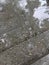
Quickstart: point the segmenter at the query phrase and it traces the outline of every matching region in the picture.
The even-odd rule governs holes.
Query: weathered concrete
[[[0,51],[1,51],[12,46],[16,44],[20,44],[19,43],[27,40],[28,39],[32,37],[36,37],[37,35],[42,33],[48,30],[49,30],[49,23],[47,19],[42,21],[44,22],[43,27],[44,28],[41,28],[39,27],[39,23],[38,24],[37,21],[39,22],[40,21],[38,20],[37,19],[33,17],[34,11],[34,9],[38,7],[39,3],[39,1],[34,0],[36,1],[29,1],[31,0],[26,1],[27,5],[26,6],[27,8],[26,7],[24,11],[24,9],[21,8],[23,7],[18,6],[20,7],[16,6],[19,4],[17,4],[19,1],[14,0],[14,2],[10,0],[9,3],[7,0],[7,4],[6,4],[1,5],[0,3],[1,7],[3,7],[3,8],[0,12],[0,48],[1,46]],[[26,9],[28,10],[26,12]],[[14,5],[15,4],[17,5]]]
[[[49,14],[48,10],[49,12],[49,7],[47,6],[46,1],[44,1],[45,3],[43,4],[43,1],[39,0],[5,0],[5,2],[0,0],[0,65],[29,65],[33,63],[40,58],[48,54],[49,52]]]
[[[33,64],[30,65],[49,65],[49,54],[47,55]]]
[[[7,65],[5,64],[10,65],[28,65],[29,63],[29,65],[34,62],[38,59],[45,55],[49,53],[48,50],[49,52],[49,39],[48,41],[49,37],[49,31],[48,31],[44,33],[39,36],[37,36],[34,40],[33,38],[29,39],[27,39],[29,40],[22,43],[20,43],[20,44],[15,46],[0,54],[0,64],[3,65]],[[36,59],[35,60],[35,58],[36,58]]]
[[[9,0],[11,1],[2,2],[1,0],[0,5],[0,6],[2,9],[0,11],[0,52],[2,52],[2,50],[6,49],[16,44],[16,45],[20,43],[21,42],[22,42],[35,35],[36,33],[36,31],[34,29],[34,22],[32,18],[31,11],[32,11],[31,8],[29,12],[29,7],[30,9],[29,5],[31,4],[28,4],[32,2],[28,1],[27,8],[28,11],[26,13],[25,10],[24,11],[21,7],[17,7],[17,6],[19,3],[18,2],[20,1],[13,0],[15,1],[11,0],[13,1]],[[38,1],[37,0],[37,5],[35,7],[39,6],[38,5]],[[32,3],[33,9],[34,7]],[[16,3],[15,4],[15,2],[16,2]],[[35,2],[34,1],[34,3],[35,3]],[[18,4],[17,5],[17,3],[18,3]],[[25,7],[25,4],[24,5]],[[33,32],[33,30],[34,30],[34,31]]]

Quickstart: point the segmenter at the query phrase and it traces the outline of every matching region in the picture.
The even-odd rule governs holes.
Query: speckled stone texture
[[[49,54],[47,55],[41,59],[36,62],[30,65],[49,65]]]
[[[49,6],[47,6],[46,0],[42,1],[44,0],[0,0],[0,65],[30,65],[32,64],[37,61],[37,64],[35,63],[35,65],[42,65],[40,62],[40,59],[39,62],[37,60],[43,57],[48,54],[49,54]],[[39,63],[41,64],[38,64]]]
[[[16,45],[20,44],[20,42],[26,41],[28,39],[35,35],[36,35],[36,30],[35,32],[34,26],[35,22],[34,24],[31,13],[31,8],[29,12],[29,7],[30,9],[28,2],[30,3],[30,1],[26,2],[28,1],[24,0],[24,4],[23,6],[25,7],[23,9],[22,5],[21,7],[19,3],[21,3],[21,5],[23,1],[21,0],[22,1],[17,0],[19,1],[15,0],[14,1],[12,0],[7,0],[3,1],[5,0],[2,1],[0,0],[0,52],[1,52],[6,49],[16,44]],[[32,5],[34,8],[33,4]],[[34,3],[35,3],[35,2],[34,1]],[[37,1],[37,3],[38,3],[38,2]],[[25,3],[26,3],[26,4],[25,5]],[[37,5],[36,4],[36,6],[37,6]],[[26,9],[26,7],[27,7],[27,8]],[[33,30],[34,30],[34,31],[33,32]]]
[[[7,65],[5,64],[10,65],[16,65],[14,64],[19,65],[25,65],[26,63],[26,65],[30,64],[34,62],[41,57],[47,54],[48,54],[49,46],[48,42],[49,42],[48,38],[49,40],[49,31],[46,32],[38,36],[34,39],[32,38],[28,39],[28,41],[23,41],[25,42],[18,44],[20,45],[16,45],[7,50],[0,54],[0,64],[3,65]],[[36,58],[36,59],[35,60],[35,58]]]

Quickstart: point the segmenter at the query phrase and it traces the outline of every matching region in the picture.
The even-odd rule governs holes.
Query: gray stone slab
[[[33,12],[34,8],[38,7],[39,4],[39,1],[37,1],[35,0],[35,1],[30,1],[31,0],[25,1],[24,5],[23,5],[25,8],[22,7],[22,6],[18,5],[20,3],[22,4],[23,1],[22,0],[20,1],[15,0],[14,1],[13,0],[12,1],[10,0],[9,2],[7,1],[7,3],[5,3],[4,4],[3,3],[2,4],[0,3],[0,6],[1,8],[4,8],[0,11],[0,49],[2,51],[2,48],[4,50],[4,48],[8,48],[16,44],[19,44],[20,42],[26,41],[28,39],[32,37],[36,37],[38,34],[41,34],[43,32],[49,29],[49,22],[47,22],[46,24],[43,24],[47,26],[47,28],[44,27],[44,28],[41,29],[38,27],[38,25],[36,25],[36,21],[35,21],[35,18],[33,17],[34,12]],[[25,5],[25,3],[27,3],[27,5]],[[36,3],[37,3],[37,4]],[[35,4],[36,4],[36,5]],[[33,5],[34,5],[34,6]],[[33,7],[32,7],[33,6]],[[31,7],[31,8],[30,8]],[[27,10],[27,11],[26,11]],[[44,22],[45,22],[45,21]]]
[[[49,65],[49,54],[39,60],[33,64],[30,65]]]
[[[0,2],[0,65],[29,65],[39,59],[40,58],[49,53],[48,51],[49,51],[49,16],[48,17],[46,16],[46,18],[44,17],[44,20],[42,18],[43,18],[43,16],[40,17],[41,19],[38,19],[38,17],[37,18],[32,16],[33,16],[36,10],[38,10],[37,13],[38,14],[38,11],[41,13],[42,12],[45,15],[45,12],[46,12],[46,15],[48,15],[48,11],[49,11],[48,7],[49,8],[46,3],[46,5],[44,4],[44,6],[41,6],[42,3],[41,2],[39,2],[39,0],[15,0],[13,1],[13,0],[6,0],[5,2],[3,1],[3,2],[2,1]],[[40,23],[40,26],[42,26],[42,28],[41,27],[39,27],[39,23]],[[43,7],[45,11],[43,12]],[[42,14],[39,14],[39,16]],[[39,7],[40,9],[38,10]],[[47,7],[45,8],[45,6]],[[42,10],[41,12],[40,10]],[[40,5],[40,7],[39,6]],[[2,9],[2,8],[4,8]],[[45,31],[47,31],[45,32]],[[43,33],[41,34],[41,33]],[[1,53],[1,52],[3,52]],[[46,2],[46,1],[45,1]],[[24,2],[24,3],[23,3]],[[42,9],[41,8],[42,8]],[[41,19],[42,19],[42,20]],[[43,32],[44,32],[44,33]]]
[[[29,39],[27,39],[29,40],[22,43],[20,43],[20,44],[13,47],[12,47],[6,51],[5,51],[2,53],[0,53],[0,64],[3,65],[7,65],[5,64],[10,65],[28,65],[29,63],[29,65],[34,62],[38,59],[45,55],[49,53],[48,50],[49,52],[49,42],[48,44],[49,40],[48,41],[49,37],[49,31],[48,31],[44,33],[39,36],[37,36],[34,40],[33,38]]]
[[[13,0],[12,1],[10,0],[9,1],[6,1],[6,3],[5,2],[2,2],[2,1],[0,2],[0,8],[2,9],[0,10],[0,50],[2,51],[2,48],[4,50],[4,48],[9,48],[10,46],[15,45],[15,43],[18,44],[18,42],[20,42],[23,41],[35,35],[34,33],[35,31],[33,31],[33,27],[34,27],[34,22],[32,22],[33,19],[32,19],[32,15],[31,14],[29,15],[30,11],[27,12],[25,12],[25,10],[22,10],[22,8],[21,7],[17,7],[18,4],[20,3],[18,3],[19,1],[16,1],[14,0],[14,3]],[[30,9],[27,7],[27,9]],[[25,3],[24,6],[25,6]],[[28,2],[26,1],[26,2]],[[17,2],[15,3],[15,2]],[[20,1],[21,2],[21,1]],[[35,3],[35,2],[34,2]],[[18,3],[18,4],[17,3]],[[33,34],[34,34],[34,35]],[[7,47],[6,46],[7,46]]]
[[[25,8],[25,9],[28,9],[28,11],[26,12],[26,10],[22,9],[21,5],[20,7],[18,7],[19,6],[18,4],[19,4],[19,1],[14,0],[14,2],[13,2],[10,0],[9,2],[7,1],[7,3],[4,4],[2,3],[2,4],[0,4],[1,5],[1,8],[4,8],[0,11],[0,52],[2,52],[2,50],[6,49],[16,44],[16,45],[19,44],[20,42],[26,41],[27,39],[31,38],[32,36],[34,37],[35,36],[38,34],[38,32],[36,32],[36,29],[34,29],[34,26],[35,24],[34,24],[34,21],[32,17],[31,12],[32,10],[30,9],[30,11],[29,10],[30,7],[29,6],[31,6],[31,4],[30,5],[31,1],[27,1],[25,3],[27,3],[28,2],[27,6],[29,7]],[[35,7],[37,7],[38,6],[38,1],[36,1],[37,2],[37,5]],[[21,1],[20,1],[21,4]],[[33,3],[33,0],[32,3]],[[33,6],[34,9],[34,6]],[[34,2],[35,3],[35,1]],[[17,2],[15,3],[15,2]],[[25,4],[24,5],[25,6]],[[23,2],[23,1],[22,2]],[[17,3],[18,3],[18,4]],[[33,5],[33,4],[32,4]],[[18,5],[18,6],[17,6]]]
[[[30,12],[27,13],[27,12],[24,11],[24,10],[22,10],[20,7],[17,7],[17,3],[18,1],[16,1],[16,3],[15,3],[15,0],[14,3],[11,0],[6,2],[5,4],[4,2],[0,2],[0,8],[2,8],[0,12],[0,51],[4,50],[5,48],[8,48],[12,46],[15,45],[15,42],[16,44],[19,44],[18,42],[24,41],[24,40],[26,40],[31,37],[34,34],[33,27],[32,27],[34,23],[32,22],[32,17],[30,15],[27,14],[30,13]],[[15,4],[14,3],[15,3]],[[25,5],[25,4],[24,4]],[[31,22],[32,22],[32,23]]]
[[[24,28],[28,30],[28,29],[32,31],[30,32],[32,34],[33,33],[39,34],[39,33],[43,32],[49,29],[49,26],[48,26],[49,22],[47,22],[47,24],[46,23],[44,25],[45,26],[44,28],[41,29],[38,27],[39,26],[39,24],[38,25],[36,25],[36,22],[39,20],[36,20],[36,18],[33,17],[34,11],[35,8],[37,8],[39,5],[40,4],[39,0],[36,1],[36,0],[32,1],[32,0],[29,0],[27,1],[26,0],[24,1],[24,5],[23,6],[20,6],[20,4],[22,4],[23,1],[22,0],[20,1],[19,0],[17,1],[17,0],[15,0],[14,1],[13,0],[12,1],[10,0],[9,2],[7,1],[7,3],[4,4],[4,3],[0,3],[0,8],[2,8],[0,12],[0,35],[7,32],[10,31],[14,29],[19,29],[21,27],[21,28]],[[25,5],[26,2],[26,5]],[[19,4],[19,3],[21,3]],[[45,27],[47,27],[45,28]],[[24,6],[24,7],[23,6]],[[31,29],[32,29],[32,30]]]
[[[5,33],[0,36],[0,52],[2,52],[2,50],[6,49],[12,46],[17,45],[24,41],[25,41],[30,38],[30,34],[27,32],[30,32],[25,29],[19,28],[20,29],[16,29],[9,32]]]

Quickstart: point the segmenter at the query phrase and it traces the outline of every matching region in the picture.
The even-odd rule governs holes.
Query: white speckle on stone
[[[26,9],[27,1],[28,0],[19,0],[17,6],[18,7],[22,8],[20,9],[27,11],[25,12],[29,11]]]
[[[4,10],[3,9],[3,7],[0,7],[0,11]]]
[[[46,56],[47,60],[49,60],[49,54]]]
[[[38,1],[42,4],[40,4],[41,6],[48,3],[46,3],[46,0],[45,0],[40,0]]]
[[[29,55],[31,56],[32,54],[30,51]]]
[[[12,2],[12,6],[13,5],[16,3]]]
[[[26,11],[24,12],[29,12],[29,9],[25,9],[27,8],[23,9]]]
[[[28,43],[28,48],[31,49],[32,48],[33,50],[34,46],[34,45],[30,43],[29,45]]]
[[[8,47],[8,44],[6,44],[6,47]]]
[[[44,41],[44,39],[41,40]]]
[[[34,0],[29,0],[32,1],[36,1]]]
[[[28,44],[29,47],[33,46],[31,45],[33,44]]]
[[[41,65],[47,65],[47,62],[45,62]]]
[[[45,48],[44,49],[43,47],[42,52],[45,52]]]
[[[40,43],[39,41],[38,43]]]
[[[32,35],[32,31],[30,31],[31,36]]]
[[[31,26],[29,29],[30,30],[32,30]]]
[[[6,2],[6,0],[0,0],[0,3],[5,4]]]
[[[26,4],[27,6],[27,1],[25,0],[20,0],[19,3],[19,5],[23,8],[25,8]]]
[[[4,43],[5,43],[5,40],[3,39],[0,40]]]
[[[5,38],[6,34],[6,33],[4,33],[3,35]]]
[[[34,47],[37,48],[37,46]]]
[[[26,23],[24,24],[29,25],[29,22],[27,21],[24,22]]]
[[[43,26],[44,24],[44,22],[40,21],[39,22],[39,28],[43,28],[42,24]]]

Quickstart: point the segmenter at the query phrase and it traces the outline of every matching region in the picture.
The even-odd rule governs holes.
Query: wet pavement
[[[43,65],[41,64],[43,62],[39,60],[39,62],[37,60],[43,57],[47,55],[48,53],[49,55],[49,3],[45,0],[0,0],[0,65],[29,65],[33,64],[34,65],[33,63],[34,63],[35,61],[35,65]],[[39,64],[37,64],[38,62]],[[42,64],[44,65],[46,64]],[[36,62],[37,61],[37,63]]]

